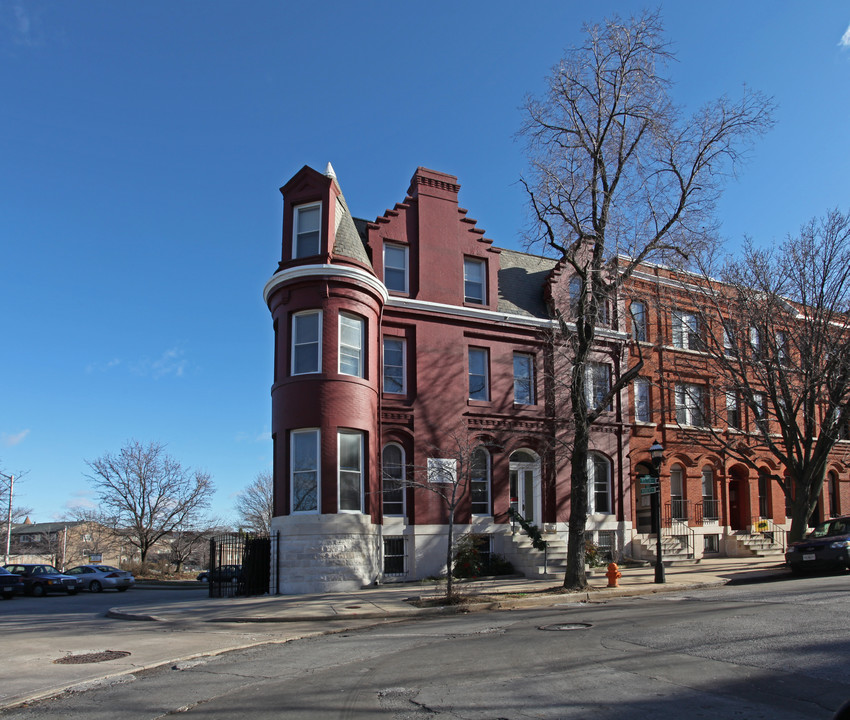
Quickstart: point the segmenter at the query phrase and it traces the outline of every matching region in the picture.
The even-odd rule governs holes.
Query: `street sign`
[[[651,475],[644,475],[639,477],[640,485],[641,495],[647,495],[654,494],[659,492],[659,479]]]

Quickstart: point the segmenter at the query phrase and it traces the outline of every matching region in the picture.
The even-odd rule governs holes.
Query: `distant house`
[[[10,536],[10,561],[48,563],[62,569],[75,565],[93,562],[117,566],[132,558],[132,549],[120,535],[111,529],[97,523],[80,521],[33,523],[28,517],[23,524],[13,524]]]

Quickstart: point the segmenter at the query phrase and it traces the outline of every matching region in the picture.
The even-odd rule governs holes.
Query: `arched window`
[[[471,458],[471,512],[475,515],[491,515],[490,492],[490,456],[486,449],[479,447],[473,451]]]
[[[703,518],[707,520],[715,520],[719,519],[719,505],[716,496],[713,468],[707,465],[702,468],[702,488]]]
[[[591,453],[588,459],[588,513],[603,513],[608,514],[612,512],[611,489],[611,463],[606,457],[597,453]]]
[[[382,453],[382,482],[383,514],[390,516],[405,516],[404,489],[404,480],[405,456],[403,448],[399,444],[392,443],[385,446]]]
[[[828,476],[828,489],[830,514],[832,517],[836,517],[840,515],[840,503],[839,482],[838,475],[834,472],[831,471]]]
[[[770,517],[769,512],[768,494],[769,490],[769,481],[768,472],[762,468],[758,475],[758,497],[759,517],[766,518]]]
[[[684,497],[684,472],[681,465],[676,464],[671,467],[670,474],[670,492],[671,512],[673,519],[687,519],[688,516],[687,511],[686,501]]]

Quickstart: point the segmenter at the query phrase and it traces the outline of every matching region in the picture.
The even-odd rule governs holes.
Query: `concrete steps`
[[[738,556],[767,557],[784,558],[784,550],[782,546],[769,538],[759,533],[754,534],[738,531],[733,534],[733,538],[735,542]]]
[[[566,557],[567,551],[566,544],[556,533],[545,533],[543,537],[548,545],[546,552],[541,551],[534,548],[530,539],[524,532],[516,532],[511,537],[510,547],[505,553],[505,558],[512,563],[516,571],[529,578],[535,578],[554,577],[563,574],[566,568]]]

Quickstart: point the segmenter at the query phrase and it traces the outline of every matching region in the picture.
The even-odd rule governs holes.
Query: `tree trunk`
[[[446,561],[447,573],[446,600],[451,601],[453,597],[453,566],[452,559],[453,536],[454,512],[452,508],[449,513],[448,524],[447,550]]]
[[[585,558],[586,544],[585,533],[588,505],[587,459],[588,455],[589,434],[586,425],[576,427],[575,438],[571,463],[571,478],[570,511],[567,556],[567,565],[563,587],[569,590],[580,590],[588,588],[585,567]]]

